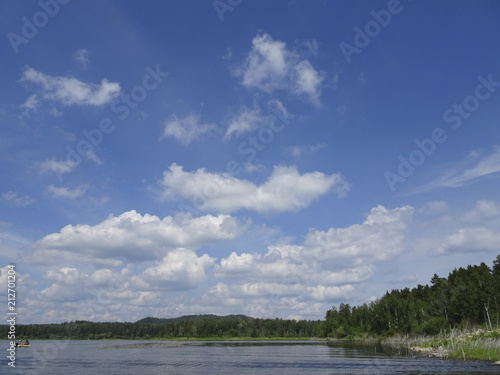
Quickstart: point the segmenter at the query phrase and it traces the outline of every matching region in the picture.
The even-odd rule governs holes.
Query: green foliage
[[[443,317],[433,317],[428,320],[421,325],[420,329],[420,333],[421,333],[429,335],[436,335],[438,334],[445,329],[448,323],[446,319]]]
[[[144,318],[134,323],[100,322],[77,321],[68,323],[56,324],[40,324],[18,325],[16,330],[18,337],[27,337],[31,339],[131,339],[170,339],[193,338],[205,339],[209,337],[217,339],[270,337],[269,338],[287,337],[292,338],[305,338],[319,336],[321,332],[321,321],[270,319],[256,319],[242,315],[217,316],[213,315],[192,315],[172,319]],[[0,326],[0,334],[7,336],[7,326]]]
[[[369,305],[351,307],[347,304],[340,304],[339,309],[334,307],[326,313],[325,321],[322,326],[322,335],[326,337],[345,338],[367,334],[387,337],[397,334],[422,334],[433,335],[447,331],[452,327],[458,327],[462,328],[483,325],[488,329],[499,328],[500,318],[500,255],[498,255],[491,270],[485,263],[464,268],[454,269],[447,278],[440,277],[435,273],[431,280],[431,286],[418,285],[416,288],[391,291]]]

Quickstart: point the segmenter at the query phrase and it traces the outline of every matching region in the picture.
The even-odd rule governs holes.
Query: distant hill
[[[147,317],[136,321],[136,323],[143,324],[157,324],[162,325],[174,323],[179,323],[188,321],[211,320],[239,319],[248,320],[252,320],[253,318],[243,315],[233,315],[221,316],[210,314],[202,314],[200,315],[187,315],[179,317],[173,318],[167,318]]]

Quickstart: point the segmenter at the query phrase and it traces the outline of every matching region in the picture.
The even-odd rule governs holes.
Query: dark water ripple
[[[297,374],[328,375],[332,374],[347,375],[361,374],[370,375],[416,374],[436,375],[444,374],[463,375],[500,374],[500,366],[485,362],[444,360],[433,358],[420,358],[390,355],[374,347],[346,345],[328,345],[322,342],[183,342],[122,341],[42,341],[33,343],[31,348],[17,351],[16,369],[9,368],[9,373],[21,373],[25,375],[67,375],[96,374],[101,373],[127,375],[166,374],[170,375],[251,374],[293,375]]]

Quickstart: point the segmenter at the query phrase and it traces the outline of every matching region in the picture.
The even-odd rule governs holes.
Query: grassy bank
[[[489,361],[500,362],[500,330],[488,331],[479,329],[473,330],[455,330],[435,336],[417,336],[419,337],[397,336],[381,340],[382,345],[394,348],[405,349],[409,352],[415,355],[419,355],[468,360],[485,360]]]

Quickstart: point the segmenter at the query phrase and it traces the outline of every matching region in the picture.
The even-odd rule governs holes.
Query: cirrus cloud
[[[164,130],[161,139],[169,137],[175,138],[182,144],[186,146],[203,135],[207,133],[213,132],[217,129],[217,125],[213,124],[204,124],[200,122],[200,116],[195,114],[192,114],[180,119],[173,115],[171,119],[165,122]]]
[[[39,96],[30,96],[31,102],[38,100],[38,97],[48,100],[57,101],[64,105],[88,105],[101,106],[111,102],[121,93],[120,84],[103,79],[100,84],[88,83],[83,82],[73,77],[56,76],[56,77],[45,74],[30,67],[26,67],[22,76],[21,81],[30,83],[39,87]]]
[[[269,93],[279,89],[286,90],[293,94],[304,96],[317,107],[320,103],[320,99],[324,75],[316,70],[308,60],[301,60],[299,53],[287,49],[284,42],[272,39],[271,35],[263,33],[254,37],[252,41],[252,48],[242,65],[233,71],[235,75],[241,78],[241,83],[248,88],[256,88]]]
[[[23,207],[25,207],[32,204],[36,202],[36,200],[31,198],[30,197],[26,195],[24,196],[20,196],[18,192],[12,191],[8,191],[3,193],[2,192],[2,196],[3,200],[7,201],[12,204],[16,206]]]

